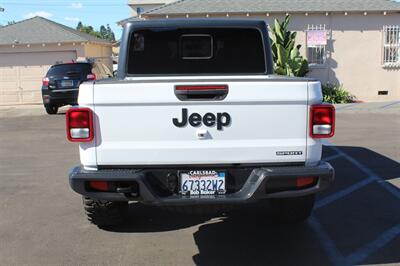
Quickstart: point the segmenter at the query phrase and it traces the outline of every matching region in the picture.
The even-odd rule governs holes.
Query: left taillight
[[[70,108],[66,114],[66,130],[68,140],[72,142],[88,142],[92,141],[94,136],[93,133],[93,114],[90,108]]]
[[[329,104],[320,104],[318,105],[312,105],[310,109],[310,137],[315,138],[329,138],[334,136],[335,128],[335,109],[333,105]]]
[[[42,82],[43,86],[48,86],[49,84],[49,79],[50,78],[47,77],[43,78]]]

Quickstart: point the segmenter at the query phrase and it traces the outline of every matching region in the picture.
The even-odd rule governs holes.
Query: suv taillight
[[[50,78],[47,77],[43,78],[42,82],[43,86],[48,86],[49,84],[49,79]]]
[[[74,142],[89,142],[93,140],[93,116],[92,111],[88,108],[70,108],[66,114],[66,119],[67,137],[69,141]]]
[[[96,75],[93,73],[91,73],[87,75],[87,80],[90,80],[88,81],[92,80],[96,80]]]
[[[334,136],[335,126],[335,109],[333,105],[327,104],[321,104],[319,105],[312,105],[310,109],[310,136],[313,138],[329,138]]]

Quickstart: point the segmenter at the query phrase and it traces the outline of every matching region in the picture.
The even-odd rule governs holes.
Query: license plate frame
[[[214,195],[222,195],[226,194],[226,171],[220,170],[219,171],[213,170],[195,170],[191,171],[182,171],[178,173],[179,179],[179,193],[182,195],[198,196],[207,195],[207,196]]]

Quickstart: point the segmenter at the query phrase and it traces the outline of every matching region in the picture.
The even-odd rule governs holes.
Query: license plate
[[[64,87],[73,87],[74,83],[73,80],[62,80],[61,82],[61,86]]]
[[[179,174],[181,179],[180,186],[180,190],[181,194],[188,195],[186,194],[195,195],[205,195],[224,194],[226,193],[225,178],[225,172],[209,170],[196,170],[194,171],[190,171]]]

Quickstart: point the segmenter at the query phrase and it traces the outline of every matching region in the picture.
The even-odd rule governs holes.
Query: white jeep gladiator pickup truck
[[[90,221],[99,226],[113,225],[123,221],[123,213],[130,201],[151,205],[194,209],[212,205],[223,206],[263,201],[268,203],[275,216],[286,221],[301,221],[307,218],[312,210],[316,193],[328,187],[334,180],[334,170],[328,163],[321,161],[322,138],[332,137],[334,133],[335,111],[332,105],[322,104],[321,82],[310,79],[292,78],[274,75],[267,26],[264,21],[246,20],[167,20],[132,22],[125,26],[121,44],[121,51],[117,78],[83,83],[80,87],[78,101],[80,106],[71,108],[66,114],[68,139],[73,142],[79,142],[81,165],[74,168],[68,175],[72,189],[83,196],[86,213]]]

